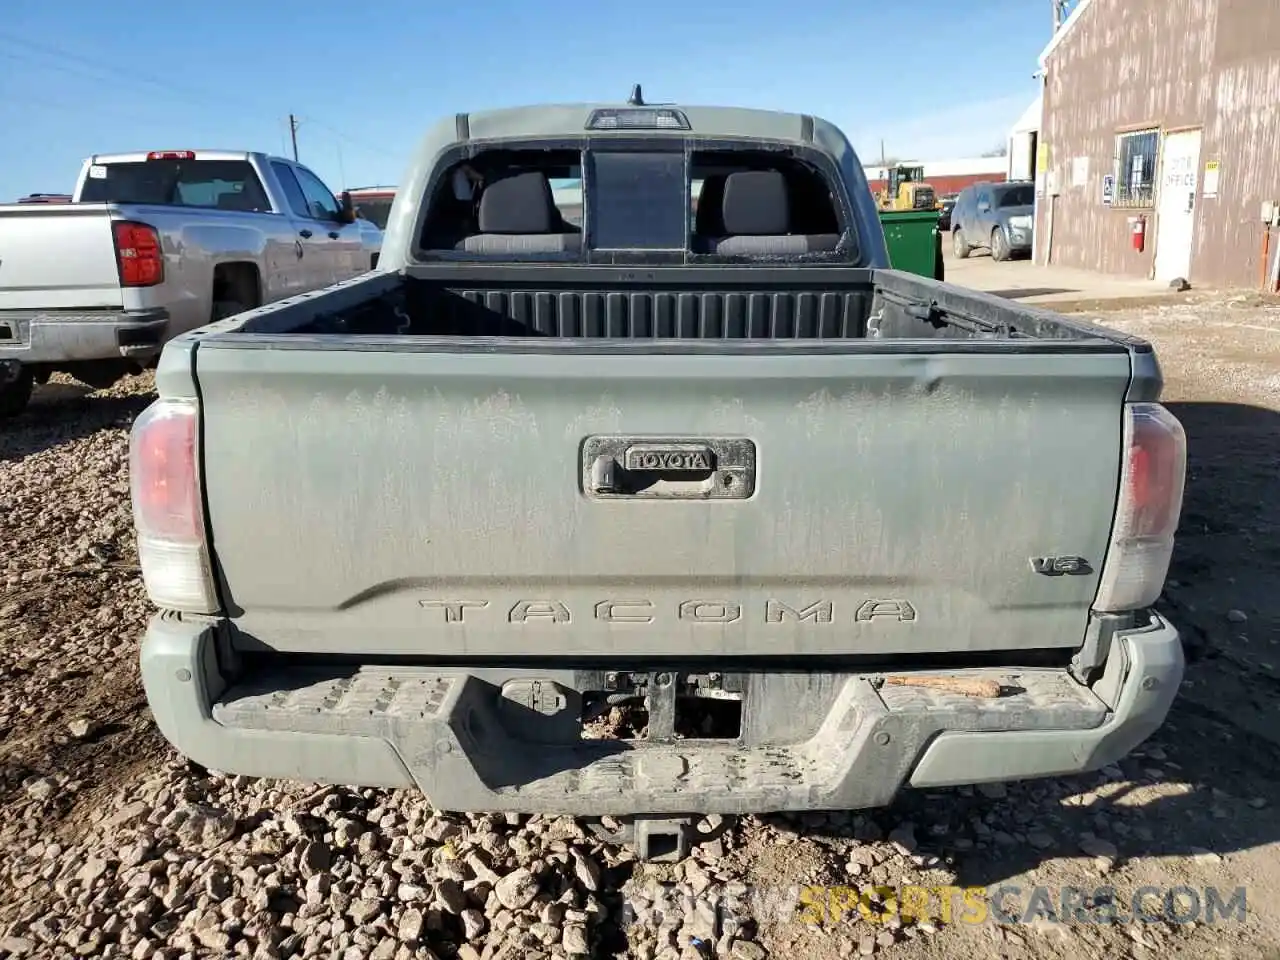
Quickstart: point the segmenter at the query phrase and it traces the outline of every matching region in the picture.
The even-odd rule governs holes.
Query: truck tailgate
[[[894,352],[891,344],[702,344],[715,350],[522,339],[456,346],[325,345],[320,338],[265,345],[232,336],[202,341],[194,359],[202,412],[201,460],[212,547],[222,596],[245,644],[294,651],[443,657],[679,657],[946,654],[1079,647],[1108,541],[1118,483],[1122,404],[1131,374],[1126,352],[995,352],[950,345]],[[1065,576],[1052,560],[1082,558]]]
[[[123,299],[112,233],[112,208],[105,204],[0,206],[0,310],[120,309]]]

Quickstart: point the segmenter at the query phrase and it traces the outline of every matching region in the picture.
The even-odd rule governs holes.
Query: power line
[[[334,137],[350,145],[372,157],[376,156],[380,159],[385,158],[385,151],[371,148],[365,140],[356,138],[323,120],[311,115],[299,117],[300,121],[316,125],[326,130]]]
[[[0,30],[0,39],[16,45],[25,52],[30,50],[86,67],[98,72],[134,83],[149,86],[169,96],[180,95],[190,101],[201,101],[206,104],[215,104],[225,107],[227,99],[205,91],[174,83],[172,79],[159,78],[131,68],[127,71],[113,65],[51,45],[37,42]],[[65,65],[49,64],[40,64],[55,69],[67,69]],[[6,55],[16,56],[11,52]]]
[[[307,117],[308,122],[314,123],[326,129],[332,134],[338,138],[354,144],[358,146],[364,146],[360,142],[355,140],[344,132],[322,120],[312,117]]]
[[[0,49],[0,55],[28,62],[44,68],[85,76],[85,68],[95,72],[99,76],[88,75],[93,79],[102,79],[102,75],[153,88],[169,97],[223,110],[227,108],[227,98],[196,87],[176,84],[170,79],[159,78],[131,68],[127,71],[113,65],[49,44],[36,42],[0,30],[0,40],[23,47],[23,53]],[[373,155],[376,151],[332,125],[309,115],[305,121],[321,126],[361,150]],[[297,159],[296,129],[302,119],[291,113],[289,119],[294,158]],[[47,57],[59,58],[74,65],[44,62],[30,57],[28,48]],[[268,111],[258,107],[262,116],[269,115]]]
[[[290,132],[290,137],[296,152],[296,130],[305,123],[321,128],[332,137],[330,143],[335,153],[339,176],[345,182],[346,178],[343,147],[344,143],[367,156],[385,160],[386,150],[374,150],[364,141],[355,138],[329,123],[312,115],[302,115],[290,114],[282,126],[282,131],[286,126]],[[295,161],[299,157],[295,151]]]
[[[10,50],[0,49],[0,56],[24,63],[30,64],[42,69],[61,72],[79,78],[85,78],[100,82],[117,79],[112,73],[103,67],[88,67],[78,64],[69,65],[49,62],[34,58],[26,54]],[[24,89],[20,99],[27,99],[29,95]]]
[[[345,190],[345,184],[348,183],[344,165],[342,152],[340,144],[335,144],[340,180],[344,185]]]
[[[106,77],[114,83],[123,82],[148,91],[138,102],[153,104],[159,99],[163,102],[198,104],[203,107],[215,106],[220,111],[226,110],[227,98],[190,85],[177,85],[168,80],[131,69],[126,71],[116,66],[46,43],[33,43],[0,29],[0,43],[18,43],[25,47],[21,53],[0,46],[0,55],[28,63],[47,70],[56,71],[101,82]],[[295,162],[299,159],[297,128],[304,122],[324,128],[333,136],[339,174],[345,182],[345,167],[342,149],[338,141],[344,141],[356,150],[382,159],[385,151],[376,151],[360,140],[331,124],[313,116],[302,117],[291,112],[286,119],[289,130],[287,146],[282,136],[282,146],[291,151]],[[73,109],[84,104],[64,105],[49,103],[56,108]],[[280,123],[279,113],[273,115],[273,126]],[[258,114],[265,119],[267,111],[259,107]],[[24,94],[23,100],[34,99]],[[147,118],[153,123],[158,118]]]

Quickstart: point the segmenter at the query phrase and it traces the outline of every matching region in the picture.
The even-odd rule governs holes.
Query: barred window
[[[1158,130],[1152,129],[1119,134],[1116,139],[1116,165],[1114,207],[1150,207],[1154,205],[1154,191],[1157,156],[1160,135]]]

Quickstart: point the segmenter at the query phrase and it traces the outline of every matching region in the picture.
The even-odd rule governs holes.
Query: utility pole
[[[292,145],[293,161],[298,162],[297,130],[299,125],[298,119],[291,113],[288,118]]]

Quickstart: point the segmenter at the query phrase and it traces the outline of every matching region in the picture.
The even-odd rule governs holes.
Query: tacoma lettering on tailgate
[[[724,624],[762,617],[765,623],[803,622],[834,623],[838,612],[834,603],[826,600],[794,605],[773,598],[749,608],[740,602],[714,599],[690,599],[668,608],[661,608],[648,599],[620,599],[599,600],[591,608],[590,619],[605,622],[647,624],[669,619],[690,622]],[[516,602],[501,615],[509,623],[571,623],[575,615],[567,603],[552,599],[529,599]],[[918,618],[914,606],[905,599],[866,599],[843,612],[851,622],[865,622],[879,619],[912,622]],[[475,611],[472,622],[492,605],[486,600],[422,599],[417,602],[424,608],[441,610],[445,623],[465,623],[468,611]]]

